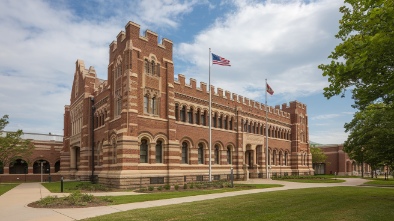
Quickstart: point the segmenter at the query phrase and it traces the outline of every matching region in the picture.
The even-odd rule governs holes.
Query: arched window
[[[141,141],[140,148],[140,163],[148,163],[148,141],[146,139],[142,139]]]
[[[193,108],[190,108],[188,112],[188,123],[193,124]]]
[[[217,113],[214,113],[214,115],[212,119],[213,123],[212,121],[213,128],[214,126],[216,129],[217,125]]]
[[[205,111],[203,111],[203,114],[201,116],[201,125],[206,126],[206,120],[207,112]]]
[[[228,127],[228,116],[226,116],[224,122],[224,129],[226,129],[227,131]]]
[[[223,127],[222,122],[223,119],[223,115],[220,115],[218,118],[218,128],[222,128]]]
[[[182,158],[181,163],[186,164],[188,163],[188,144],[187,142],[183,142],[182,145]]]
[[[220,153],[219,146],[217,145],[215,145],[214,152],[214,158],[215,164],[220,164]]]
[[[183,106],[181,111],[180,112],[180,117],[182,122],[186,122],[186,106]]]
[[[112,149],[113,147],[112,156],[112,163],[115,164],[117,163],[117,144],[115,138],[112,143]]]
[[[148,59],[145,59],[145,74],[146,74],[150,73],[149,68],[149,63]]]
[[[198,146],[198,164],[204,164],[204,147],[202,143],[199,143]]]
[[[156,163],[162,163],[162,154],[163,156],[162,149],[162,141],[157,141],[156,144],[155,153],[156,151]]]
[[[195,122],[198,126],[200,123],[200,116],[201,112],[200,109],[198,109],[195,114]]]
[[[286,165],[287,167],[288,163],[288,152],[285,152],[284,161],[284,165]]]
[[[176,121],[179,121],[179,105],[177,104],[175,104],[175,115]]]
[[[232,157],[231,146],[227,146],[227,162],[228,164],[232,164]]]
[[[157,114],[158,112],[157,101],[156,97],[152,97],[151,102],[151,113],[153,114]]]
[[[229,124],[229,129],[232,130],[233,130],[233,119],[231,116]]]
[[[148,95],[145,95],[144,98],[144,113],[149,113],[149,99]]]
[[[157,74],[155,72],[156,67],[155,60],[152,56],[152,58],[150,70],[152,75],[153,75]]]

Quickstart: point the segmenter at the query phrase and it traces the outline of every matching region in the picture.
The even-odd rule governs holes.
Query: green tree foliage
[[[344,14],[340,22],[340,29],[338,33],[335,37],[342,40],[328,58],[332,59],[330,64],[322,64],[318,67],[323,71],[323,76],[327,76],[330,85],[324,89],[324,95],[328,98],[338,95],[344,96],[346,89],[352,87],[352,95],[355,102],[354,107],[362,109],[375,102],[382,102],[388,104],[392,104],[394,99],[394,7],[394,0],[345,0],[346,5],[341,7],[340,12]]]
[[[345,126],[346,132],[350,132],[348,138],[344,144],[344,149],[349,155],[353,159],[359,162],[364,162],[370,164],[373,170],[383,165],[389,165],[393,170],[394,162],[394,107],[381,103],[373,104],[356,113],[353,119],[350,123],[346,123]]]
[[[15,132],[8,132],[6,133],[2,131],[8,124],[8,115],[4,115],[0,120],[0,160],[3,165],[8,165],[15,160],[19,158],[23,158],[25,159],[29,157],[32,153],[34,149],[34,145],[28,140],[24,140],[20,137],[23,135],[23,131],[19,130]]]
[[[310,151],[312,155],[312,163],[325,163],[327,158],[327,154],[326,156],[321,149],[316,147],[312,147],[311,146]]]

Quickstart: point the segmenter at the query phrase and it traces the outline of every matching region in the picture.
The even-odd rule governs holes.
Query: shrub
[[[185,183],[183,187],[183,189],[187,189],[188,187],[189,186]]]
[[[158,186],[157,189],[157,190],[162,191],[163,187],[162,186]]]
[[[190,185],[190,189],[193,189],[194,188],[194,184],[192,182]]]
[[[49,196],[45,197],[39,200],[38,203],[39,204],[42,206],[47,206],[52,204],[59,198],[56,196]]]
[[[154,189],[154,187],[153,186],[149,186],[148,189],[149,191],[153,191]]]
[[[169,184],[165,184],[167,185],[164,185],[164,189],[169,190],[170,190],[171,186]]]
[[[174,186],[175,190],[178,190],[179,189],[179,185],[177,184]]]

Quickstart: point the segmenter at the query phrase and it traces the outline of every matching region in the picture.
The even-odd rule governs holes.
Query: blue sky
[[[175,0],[114,1],[98,0],[79,1],[75,0],[46,1],[36,0],[0,0],[0,78],[0,115],[10,114],[10,123],[6,130],[22,129],[27,132],[62,134],[64,106],[69,103],[76,59],[82,59],[87,67],[94,66],[99,77],[103,79],[107,79],[108,51],[109,45],[130,20],[141,25],[141,36],[147,28],[159,34],[159,38],[168,38],[174,42],[175,78],[179,74],[185,75],[187,79],[193,78],[200,82],[208,82],[208,52],[211,47],[212,52],[230,60],[232,67],[211,66],[211,80],[213,85],[264,103],[264,80],[265,78],[276,93],[268,98],[268,105],[273,106],[295,100],[305,103],[308,108],[310,140],[318,143],[331,144],[343,143],[348,138],[343,128],[344,123],[350,122],[355,111],[351,106],[352,102],[350,93],[344,98],[337,97],[327,100],[322,94],[323,88],[329,84],[316,66],[330,61],[326,58],[340,41],[333,36],[337,33],[340,19],[339,7],[343,5],[342,0],[318,0],[312,1],[290,0],[264,1],[242,0],[204,1],[194,0],[187,1]]]

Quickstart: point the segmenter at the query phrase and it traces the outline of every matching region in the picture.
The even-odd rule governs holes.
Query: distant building
[[[69,106],[65,106],[64,123],[64,145],[61,154],[61,173],[69,179],[89,179],[93,174],[101,183],[124,188],[142,184],[177,183],[208,179],[209,161],[212,161],[212,174],[215,179],[223,179],[229,175],[232,167],[238,179],[248,178],[266,177],[266,156],[268,153],[270,173],[313,174],[311,158],[308,141],[308,118],[306,105],[296,101],[268,108],[268,134],[265,133],[265,105],[222,89],[212,86],[212,158],[209,158],[209,111],[209,85],[202,82],[197,86],[196,80],[192,79],[187,83],[183,74],[174,79],[173,42],[165,38],[159,43],[157,34],[149,30],[145,31],[145,36],[140,36],[140,26],[130,21],[109,47],[108,79],[104,80],[97,78],[94,67],[86,68],[83,60],[77,60]],[[265,151],[265,136],[269,136],[269,152]]]
[[[57,135],[48,134],[28,133],[24,133],[22,136],[23,139],[31,140],[35,147],[35,149],[30,157],[26,159],[24,158],[19,158],[12,162],[7,165],[3,165],[1,162],[2,167],[0,167],[0,182],[7,182],[24,181],[28,182],[37,181],[41,181],[41,172],[43,175],[43,181],[49,181],[49,174],[51,174],[51,180],[59,180],[61,175],[56,173],[60,170],[60,152],[63,146],[63,136]],[[7,132],[3,132],[4,136]],[[40,166],[42,161],[42,167]]]
[[[316,147],[321,149],[327,157],[326,163],[316,164],[312,165],[315,171],[315,174],[331,174],[344,175],[357,176],[361,176],[362,172],[362,167],[361,163],[356,162],[356,161],[349,158],[348,154],[343,151],[343,144],[329,144],[325,145],[315,145]],[[371,169],[368,164],[364,163],[363,165],[364,169],[364,175],[367,175],[371,173]]]

